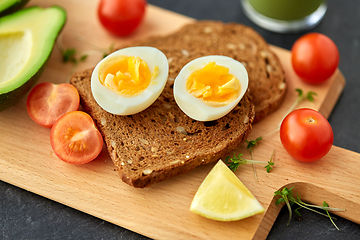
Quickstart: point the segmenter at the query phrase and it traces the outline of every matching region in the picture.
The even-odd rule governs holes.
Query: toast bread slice
[[[218,21],[206,20],[192,22],[186,25],[179,30],[170,35],[153,37],[141,42],[136,43],[136,45],[143,45],[152,46],[164,51],[170,48],[174,52],[178,51],[178,55],[185,59],[195,53],[199,54],[210,55],[214,54],[228,56],[243,63],[248,72],[249,78],[249,87],[253,102],[255,106],[255,118],[254,123],[258,122],[279,108],[284,100],[287,89],[287,85],[285,75],[281,64],[276,54],[270,49],[268,44],[261,35],[251,28],[241,24],[235,23],[223,23]],[[177,58],[170,57],[170,65],[172,60]]]
[[[252,128],[255,112],[249,93],[246,93],[238,105],[228,114],[224,117],[215,121],[207,122],[195,121],[183,113],[177,105],[173,96],[173,81],[169,79],[160,97],[149,107],[140,113],[128,116],[114,115],[102,109],[96,102],[92,95],[90,85],[92,69],[73,74],[70,81],[79,91],[82,107],[91,115],[103,137],[110,155],[122,180],[126,183],[138,188],[143,188],[155,182],[163,181],[169,177],[185,173],[200,165],[216,161],[235,149],[245,141]]]

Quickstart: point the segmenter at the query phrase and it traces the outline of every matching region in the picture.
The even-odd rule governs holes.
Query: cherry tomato
[[[296,41],[292,47],[291,51],[292,55],[292,65],[294,70],[299,77],[306,82],[312,84],[318,84],[323,82],[330,78],[337,68],[339,63],[339,58],[340,58],[338,49],[334,42],[330,38],[325,35],[318,33],[309,33],[301,37]]]
[[[147,0],[100,0],[98,7],[98,16],[101,23],[109,32],[117,36],[124,36],[128,35],[134,31],[142,21],[145,11]]]
[[[74,164],[83,164],[91,161],[97,157],[101,151],[103,146],[103,140],[92,119],[87,113],[80,111],[73,111],[65,114],[57,120],[51,129],[50,138],[51,143],[54,153],[63,161]]]
[[[72,85],[68,83],[64,83],[57,85],[49,82],[45,82],[37,85],[32,89],[28,96],[27,101],[27,111],[29,115],[35,122],[44,127],[51,128],[55,121],[64,114],[70,111],[78,110],[80,102],[79,94],[76,88]]]
[[[318,160],[326,155],[331,149],[333,142],[333,133],[332,128],[327,119],[318,112],[312,109],[302,108],[293,111],[284,118],[280,128],[280,138],[283,145],[287,152],[294,158],[299,161],[306,162],[310,162]]]

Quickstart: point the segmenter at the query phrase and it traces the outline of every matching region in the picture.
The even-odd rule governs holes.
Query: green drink
[[[313,27],[319,23],[323,17],[326,11],[326,0],[241,0],[242,5],[245,13],[250,19],[260,26],[276,32],[298,32],[302,30],[308,29]]]

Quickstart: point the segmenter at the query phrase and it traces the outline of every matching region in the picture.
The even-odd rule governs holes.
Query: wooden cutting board
[[[0,179],[9,183],[139,233],[157,239],[222,239],[226,238],[247,239],[265,239],[282,207],[274,205],[273,192],[285,186],[294,186],[294,192],[298,192],[304,201],[321,205],[325,199],[332,207],[346,208],[346,212],[339,212],[338,215],[360,224],[360,176],[357,172],[360,155],[334,146],[326,157],[314,163],[301,163],[294,160],[285,152],[280,142],[278,134],[273,134],[265,138],[254,150],[255,159],[267,161],[275,148],[275,167],[271,173],[266,173],[262,166],[257,167],[258,183],[254,177],[251,165],[241,166],[235,173],[266,209],[265,213],[235,222],[220,222],[206,219],[189,211],[192,199],[199,186],[214,164],[199,167],[189,173],[172,178],[144,189],[136,189],[125,184],[121,181],[107,152],[103,150],[99,157],[91,163],[78,166],[64,163],[55,156],[51,148],[49,140],[50,130],[39,126],[30,119],[26,111],[26,96],[17,105],[0,113]],[[143,25],[130,37],[120,39],[109,35],[99,24],[96,15],[97,1],[65,0],[60,2],[55,0],[32,0],[30,5],[37,5],[45,7],[58,3],[67,10],[68,19],[60,38],[65,48],[76,48],[79,52],[85,51],[90,55],[87,60],[76,67],[75,72],[92,67],[102,58],[101,48],[106,49],[113,43],[121,45],[136,39],[173,32],[183,25],[195,20],[190,18],[149,5]],[[308,107],[318,110],[328,118],[346,82],[339,70],[329,81],[319,86],[310,86],[301,82],[292,70],[289,51],[276,47],[272,47],[279,57],[284,67],[289,83],[289,89],[285,102],[282,107],[263,121],[254,125],[250,140],[274,130],[298,95],[294,88],[301,88],[305,91],[315,91],[318,95],[313,102],[302,102],[298,107]],[[73,71],[73,65],[62,63],[59,48],[55,47],[48,64],[40,80],[57,83],[66,82]],[[249,153],[245,146],[241,146],[237,151],[249,158]]]

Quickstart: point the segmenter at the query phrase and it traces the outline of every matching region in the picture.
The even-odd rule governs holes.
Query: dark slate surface
[[[131,239],[135,240],[148,238],[68,207],[11,185],[0,181],[0,239]],[[360,1],[339,0],[328,0],[328,10],[325,17],[321,23],[311,31],[324,33],[334,40],[339,49],[341,58],[339,67],[346,79],[346,86],[329,119],[335,135],[334,145],[360,153],[360,112],[360,81],[359,77],[360,69],[359,61],[360,57]],[[271,44],[290,49],[295,40],[303,34],[278,34],[263,29],[257,26],[244,16],[238,0],[147,0],[152,4],[198,19],[207,19],[220,20],[226,22],[238,22],[252,27],[257,31]],[[301,221],[295,217],[289,226],[286,226],[288,215],[287,210],[283,208],[267,239],[271,240],[280,239],[325,239],[329,240],[336,239],[360,239],[360,226],[339,217],[336,222],[341,231],[337,231],[326,218],[301,209],[302,216]],[[339,160],[346,164],[346,159]]]

